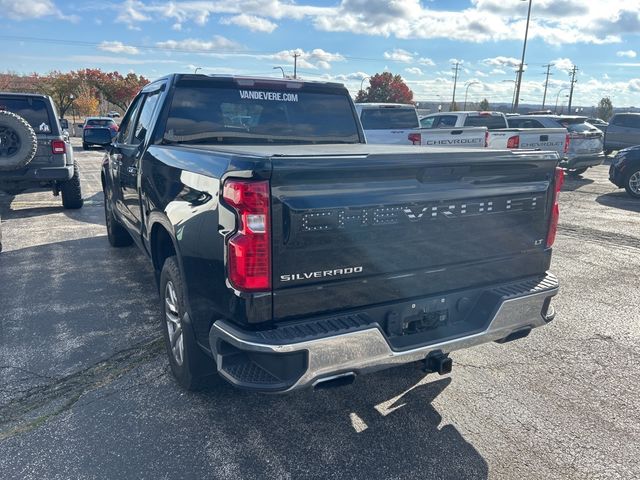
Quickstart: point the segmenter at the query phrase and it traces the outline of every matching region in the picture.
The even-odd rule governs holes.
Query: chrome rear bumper
[[[418,361],[437,351],[446,353],[490,342],[503,340],[515,333],[545,325],[553,318],[553,309],[549,306],[550,300],[558,291],[558,283],[554,276],[547,274],[536,287],[527,293],[502,297],[486,328],[482,331],[399,351],[392,348],[379,325],[364,326],[356,331],[328,335],[309,340],[290,342],[280,338],[273,342],[262,341],[248,332],[241,331],[226,321],[215,321],[210,333],[210,342],[220,374],[237,387],[265,391],[289,391],[313,385],[324,379],[350,373],[360,374],[365,372],[383,369],[396,365]],[[282,366],[287,362],[298,365],[288,369]],[[276,381],[287,375],[286,381]],[[268,372],[261,372],[265,366]]]

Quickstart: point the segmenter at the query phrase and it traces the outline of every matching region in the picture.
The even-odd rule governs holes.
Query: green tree
[[[360,90],[356,97],[356,102],[373,102],[396,103],[411,103],[413,100],[413,93],[404,81],[400,75],[394,75],[389,72],[383,72],[372,76],[369,80],[370,85],[366,90]]]
[[[487,111],[490,110],[490,106],[489,102],[486,98],[482,100],[479,105],[479,110],[483,111]]]
[[[603,120],[608,121],[613,114],[613,106],[611,101],[609,97],[604,97],[599,101],[597,109],[597,116]]]

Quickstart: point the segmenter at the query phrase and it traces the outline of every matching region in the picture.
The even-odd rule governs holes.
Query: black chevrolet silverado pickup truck
[[[108,238],[113,247],[135,243],[151,258],[160,294],[163,327],[171,368],[180,385],[191,390],[219,375],[238,387],[263,392],[283,392],[309,386],[321,387],[351,382],[356,375],[410,362],[421,362],[427,371],[448,372],[451,367],[449,352],[491,341],[504,342],[520,338],[554,318],[551,300],[558,290],[558,280],[548,272],[558,218],[558,193],[563,179],[556,153],[437,149],[427,147],[367,145],[352,100],[342,84],[239,77],[174,74],[151,83],[134,99],[101,167]]]

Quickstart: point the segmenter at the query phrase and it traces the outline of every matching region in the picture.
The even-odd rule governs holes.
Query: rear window
[[[586,119],[564,119],[560,118],[562,119],[558,119],[558,123],[563,127],[569,132],[581,133],[598,130],[592,124],[586,123]]]
[[[108,119],[90,119],[85,123],[89,126],[100,127],[108,127],[116,123],[112,120]]]
[[[514,118],[510,118],[507,120],[510,128],[545,128],[543,124],[538,121],[533,119]]]
[[[640,115],[619,114],[614,116],[610,124],[625,127],[636,128],[640,128]]]
[[[270,143],[290,144],[325,143],[360,143],[360,138],[357,123],[348,94],[318,92],[304,89],[283,89],[271,86],[251,88],[190,81],[183,81],[176,86],[168,116],[164,136],[165,141],[183,143],[259,144]]]
[[[22,117],[29,123],[36,133],[46,134],[52,132],[53,125],[49,116],[47,105],[44,100],[36,98],[27,97],[23,98],[16,98],[6,97],[0,99],[0,110],[5,110],[16,114]]]
[[[361,113],[361,122],[365,130],[380,130],[403,129],[414,129],[419,127],[419,123],[416,111],[412,108],[383,107],[381,108],[364,108]]]
[[[473,115],[467,117],[465,121],[464,126],[473,127],[486,127],[489,129],[495,129],[506,128],[506,123],[504,117],[496,115]]]

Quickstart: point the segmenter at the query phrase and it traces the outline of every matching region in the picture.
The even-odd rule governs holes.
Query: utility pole
[[[454,70],[454,83],[452,101],[450,111],[454,111],[455,105],[455,99],[457,83],[458,73],[460,62],[456,62],[455,65]]]
[[[529,0],[528,9],[524,41],[521,61],[519,66],[515,98],[513,106],[513,113],[517,112],[519,101],[520,92],[522,80],[522,75],[524,70],[526,49],[528,34],[531,12],[532,4],[532,0]]]
[[[570,115],[572,106],[572,100],[574,88],[574,86],[577,81],[575,77],[576,77],[576,73],[578,70],[577,66],[574,65],[571,74],[571,81],[569,98],[568,105],[568,112]]]
[[[544,110],[546,101],[546,97],[549,79],[549,76],[553,74],[551,73],[550,72],[550,68],[555,65],[550,63],[551,64],[543,65],[547,68],[546,73],[546,77],[545,81],[544,88],[543,100],[541,109]]]
[[[295,52],[293,53],[294,61],[294,71],[293,78],[296,79],[297,77],[297,59],[300,55],[299,53]]]

